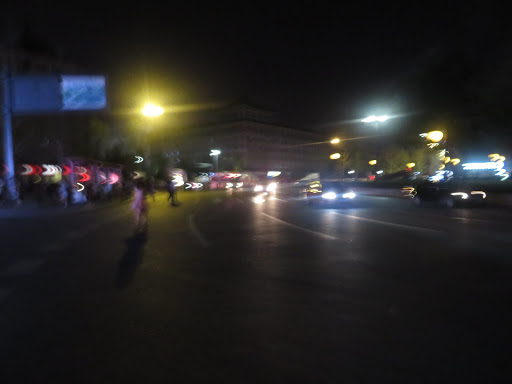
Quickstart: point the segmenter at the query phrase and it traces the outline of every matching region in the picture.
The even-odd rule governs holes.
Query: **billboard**
[[[84,110],[98,110],[103,109],[107,106],[106,93],[106,84],[105,77],[103,76],[61,75],[61,87],[62,105],[61,109],[65,111]]]
[[[106,108],[107,104],[106,93],[106,81],[104,76],[98,75],[89,76],[85,75],[47,75],[43,76],[24,75],[20,76],[13,76],[10,80],[10,86],[11,106],[14,113],[28,114],[33,113],[49,113],[63,111],[76,111],[99,110]]]

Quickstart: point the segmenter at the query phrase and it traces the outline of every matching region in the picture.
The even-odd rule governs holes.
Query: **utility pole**
[[[9,71],[7,65],[3,65],[2,72],[2,79],[3,97],[2,104],[3,126],[3,153],[4,163],[6,168],[5,177],[9,200],[16,202],[18,201],[18,193],[15,181],[15,171],[13,151],[12,124],[12,113],[10,81]]]

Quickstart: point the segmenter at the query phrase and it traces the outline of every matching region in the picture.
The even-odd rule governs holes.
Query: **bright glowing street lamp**
[[[377,160],[370,160],[369,163],[369,165],[376,165],[377,164]]]
[[[162,107],[149,103],[148,103],[143,107],[142,112],[142,114],[147,117],[156,117],[162,115],[164,111]]]
[[[340,143],[340,139],[339,138],[335,138],[331,140],[330,143],[332,144],[336,144]]]
[[[330,155],[330,159],[334,159],[332,160],[339,159],[341,157],[340,153],[335,153]]]
[[[426,138],[431,141],[434,142],[438,142],[442,140],[444,136],[443,132],[441,131],[431,131],[427,133]]]
[[[390,117],[387,115],[380,115],[378,116],[372,115],[360,120],[365,123],[379,122],[383,122],[387,121]]]
[[[210,153],[210,156],[214,156],[215,158],[215,172],[218,172],[218,157],[221,153],[221,151],[217,149],[212,149]]]

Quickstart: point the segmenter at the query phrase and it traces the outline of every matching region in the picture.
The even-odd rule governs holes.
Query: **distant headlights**
[[[468,199],[468,194],[463,192],[455,192],[450,194],[453,196],[461,196],[462,199]]]
[[[352,199],[356,197],[356,194],[353,192],[347,192],[349,193],[345,193],[341,196],[344,198]]]
[[[263,191],[263,187],[264,186],[258,185],[254,187],[254,191],[257,192]]]
[[[322,198],[330,200],[333,200],[337,198],[336,193],[332,192],[327,192],[322,195]]]
[[[277,184],[275,183],[271,183],[267,186],[266,191],[271,192],[276,190],[277,186]]]

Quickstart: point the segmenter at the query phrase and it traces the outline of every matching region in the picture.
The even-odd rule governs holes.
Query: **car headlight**
[[[332,192],[327,192],[322,195],[322,198],[330,200],[336,199],[337,196],[336,193]]]
[[[275,183],[270,183],[267,187],[266,189],[268,192],[275,191],[277,187],[277,184]]]
[[[345,193],[341,196],[344,198],[347,198],[352,199],[356,197],[356,194],[353,192],[347,192],[349,193]]]
[[[455,192],[450,194],[453,196],[461,196],[462,199],[466,199],[468,198],[468,194],[464,192]]]
[[[254,187],[254,191],[257,192],[263,191],[263,187],[264,186],[258,185]]]

